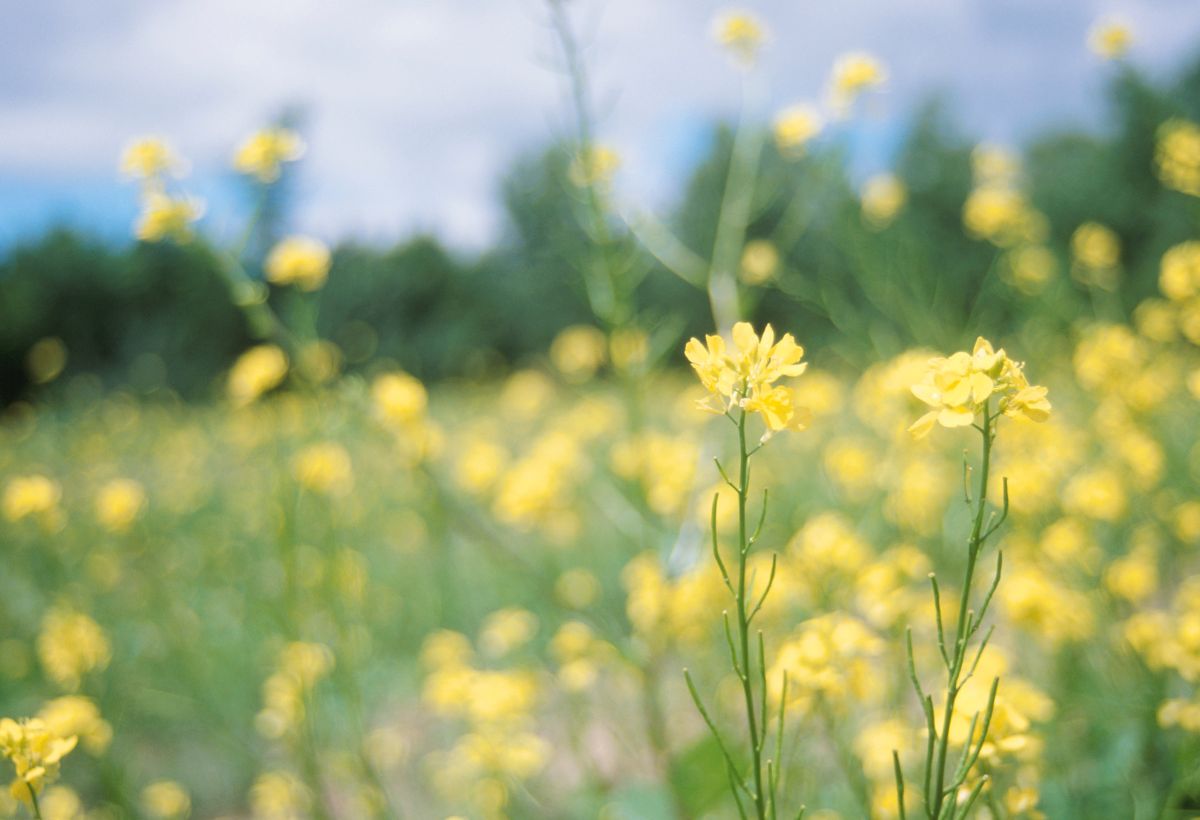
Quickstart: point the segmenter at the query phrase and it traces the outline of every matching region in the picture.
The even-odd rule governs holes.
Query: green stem
[[[33,817],[42,820],[43,816],[41,813],[36,791],[31,783],[26,783],[29,790]]]
[[[743,409],[738,417],[739,467],[738,507],[739,525],[738,578],[736,601],[741,660],[741,668],[738,672],[742,684],[750,739],[754,785],[754,801],[758,819],[765,820],[767,803],[762,774],[762,745],[759,740],[760,728],[757,721],[751,669],[752,659],[749,643],[749,622],[746,589],[747,561],[749,550],[746,513],[749,485],[749,454],[746,443],[746,430],[747,412]],[[767,697],[764,691],[760,696]]]
[[[967,653],[967,644],[970,636],[969,607],[971,586],[978,556],[982,542],[983,524],[987,501],[991,451],[994,435],[990,405],[990,401],[983,407],[982,446],[982,458],[974,519],[968,546],[968,559],[960,600],[953,659],[948,669],[947,686],[947,695],[940,734],[937,741],[936,764],[932,795],[933,803],[931,817],[935,819],[940,818],[945,799],[946,766],[949,747],[949,734],[955,703],[961,688],[960,676]],[[966,742],[970,744],[973,738],[968,738]]]

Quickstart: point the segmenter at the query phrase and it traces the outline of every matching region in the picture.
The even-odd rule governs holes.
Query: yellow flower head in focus
[[[830,96],[833,107],[840,112],[846,112],[863,93],[882,88],[888,80],[888,72],[881,62],[871,54],[864,52],[851,52],[842,55],[835,61],[830,82]]]
[[[14,764],[16,777],[9,788],[13,797],[27,804],[31,804],[35,796],[41,793],[46,784],[54,782],[58,777],[61,760],[74,749],[78,739],[73,736],[61,737],[50,731],[42,720],[36,718],[17,721],[8,718],[0,719],[0,753]]]
[[[1116,60],[1125,56],[1133,41],[1132,32],[1126,24],[1115,20],[1105,20],[1099,22],[1090,29],[1088,36],[1088,44],[1090,49],[1099,56],[1108,60]]]
[[[1200,197],[1200,125],[1186,120],[1175,118],[1163,123],[1158,129],[1155,161],[1159,178],[1166,186],[1190,195]]]
[[[96,518],[104,528],[113,533],[125,533],[141,513],[146,504],[146,493],[141,484],[131,479],[114,479],[103,486],[97,495],[95,503]]]
[[[228,379],[227,393],[235,405],[243,406],[254,402],[257,398],[280,384],[288,372],[288,360],[283,351],[275,345],[259,345],[248,350],[240,356],[231,369]]]
[[[305,148],[304,142],[294,131],[284,128],[268,128],[253,134],[240,145],[234,154],[233,165],[238,172],[251,176],[263,183],[270,183],[279,180],[282,163],[295,161],[303,155]]]
[[[893,174],[888,173],[874,176],[865,183],[861,195],[862,214],[868,225],[877,229],[882,229],[891,223],[903,208],[907,200],[907,191],[902,181]]]
[[[2,503],[4,515],[9,521],[17,521],[30,516],[40,516],[53,515],[61,498],[61,488],[59,484],[46,476],[38,475],[16,476],[6,485]]]
[[[293,461],[293,473],[297,481],[305,488],[313,492],[332,495],[342,495],[349,491],[353,483],[353,471],[349,453],[341,446],[332,442],[323,442],[308,446],[298,453]]]
[[[128,144],[122,154],[120,162],[120,171],[124,175],[145,181],[150,181],[165,175],[180,176],[186,169],[186,164],[163,138],[153,136],[149,136],[136,139]]]
[[[292,236],[279,241],[269,252],[264,265],[265,277],[271,283],[282,286],[295,285],[305,291],[315,291],[325,284],[331,265],[331,254],[329,248],[318,240],[304,236]]]
[[[814,106],[798,104],[786,108],[779,112],[773,123],[773,133],[777,147],[783,155],[794,158],[802,156],[808,143],[820,134],[824,126],[824,118]]]
[[[769,432],[798,427],[804,422],[803,414],[798,412],[791,389],[773,384],[781,378],[800,376],[808,365],[801,362],[805,350],[796,343],[791,334],[786,334],[776,343],[773,328],[768,324],[760,337],[748,322],[739,322],[733,326],[731,348],[721,336],[707,335],[704,344],[694,337],[686,344],[685,354],[706,390],[719,401],[716,406],[706,399],[701,405],[703,409],[722,414],[735,407],[760,414]]]
[[[1047,419],[1051,408],[1045,387],[1029,385],[1023,373],[1023,365],[1008,358],[1003,349],[996,351],[988,341],[979,336],[972,353],[960,351],[947,358],[930,359],[925,377],[911,388],[912,393],[932,409],[909,427],[909,431],[917,438],[925,437],[936,424],[951,428],[972,425],[981,411],[987,410],[991,397],[998,397],[999,411],[1006,415],[1040,422]]]
[[[774,244],[767,240],[756,239],[746,243],[743,253],[738,273],[742,282],[748,285],[761,285],[771,280],[776,274],[780,265],[780,258],[779,253]]]
[[[39,659],[47,677],[68,690],[77,690],[84,675],[92,671],[106,668],[111,658],[111,647],[107,636],[99,624],[87,615],[66,609],[57,608],[49,611],[44,618],[37,640],[37,650]]]
[[[746,11],[731,11],[716,16],[713,25],[713,36],[720,45],[725,48],[738,63],[746,67],[752,65],[767,38],[767,31],[759,19]]]
[[[144,199],[142,212],[135,226],[135,236],[141,242],[156,242],[169,239],[182,244],[190,241],[194,235],[192,224],[201,218],[204,212],[204,205],[202,201],[191,197],[169,195],[159,192],[152,192]]]

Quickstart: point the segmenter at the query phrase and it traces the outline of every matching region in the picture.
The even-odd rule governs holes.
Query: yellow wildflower
[[[187,790],[177,782],[169,780],[160,780],[149,784],[141,791],[141,805],[146,814],[153,818],[164,820],[175,820],[189,816],[191,809],[191,801]]]
[[[887,69],[872,55],[865,52],[850,52],[839,57],[833,66],[830,92],[833,106],[840,111],[844,111],[852,105],[862,93],[882,87],[888,80]]]
[[[1071,247],[1075,265],[1072,272],[1081,282],[1111,290],[1116,286],[1116,273],[1120,257],[1120,243],[1116,234],[1106,226],[1093,222],[1086,222],[1078,227],[1071,237]]]
[[[353,472],[350,456],[342,446],[332,442],[323,442],[308,446],[299,452],[293,460],[293,473],[297,481],[305,488],[313,492],[331,495],[342,495],[349,491],[353,482]]]
[[[288,360],[283,351],[277,346],[268,344],[254,347],[248,350],[239,357],[230,372],[228,379],[228,394],[235,404],[240,406],[250,404],[263,394],[280,384],[286,375],[288,368]]]
[[[575,325],[566,328],[557,335],[550,346],[550,358],[556,369],[570,382],[580,383],[589,380],[603,364],[607,357],[607,340],[603,332],[591,325]]]
[[[66,609],[57,608],[49,611],[44,618],[37,642],[38,655],[47,677],[67,689],[77,690],[85,673],[105,668],[111,657],[111,648],[104,630],[89,616]]]
[[[866,181],[861,193],[861,204],[863,217],[869,226],[878,229],[882,229],[891,223],[907,202],[907,192],[903,183],[894,174],[879,174]]]
[[[1156,165],[1159,178],[1167,186],[1187,194],[1200,197],[1200,125],[1186,120],[1176,118],[1163,123],[1157,131]]]
[[[41,792],[45,785],[57,780],[61,760],[74,749],[78,739],[74,736],[62,737],[51,732],[42,720],[36,718],[18,721],[6,718],[0,720],[0,752],[13,763],[17,775],[9,788],[13,797],[30,804],[34,797]]]
[[[1186,300],[1200,293],[1200,241],[1188,241],[1175,246],[1164,253],[1161,261],[1159,283],[1160,289],[1167,298],[1177,302]]]
[[[2,504],[5,517],[10,521],[17,521],[30,516],[41,516],[52,515],[57,509],[61,496],[61,488],[58,483],[42,475],[30,475],[14,477],[6,485]]]
[[[761,22],[752,14],[742,11],[722,13],[714,20],[713,29],[714,37],[720,45],[727,49],[737,62],[745,66],[752,65],[767,37],[767,33]]]
[[[234,168],[239,172],[253,177],[262,183],[270,183],[279,179],[282,163],[295,161],[303,155],[305,146],[298,134],[286,128],[270,128],[254,133],[240,145],[235,153],[233,161]]]
[[[602,187],[609,185],[621,164],[621,157],[615,149],[601,145],[591,145],[576,156],[572,161],[568,171],[568,177],[572,184],[580,188],[595,186]]]
[[[144,200],[142,212],[135,227],[135,234],[137,239],[144,242],[156,242],[166,239],[170,239],[180,243],[188,243],[193,237],[192,224],[203,216],[204,206],[203,201],[190,197],[169,195],[158,192],[151,192]]]
[[[148,180],[165,175],[178,175],[187,167],[164,139],[154,136],[149,136],[137,139],[128,144],[122,154],[119,168],[122,174],[143,180]]]
[[[733,326],[733,348],[728,350],[724,338],[708,334],[705,344],[694,338],[685,346],[685,353],[705,388],[722,403],[715,407],[705,401],[704,408],[720,414],[735,406],[761,414],[770,432],[803,424],[803,414],[797,412],[791,390],[771,385],[780,378],[800,376],[808,366],[801,361],[804,351],[788,333],[776,343],[773,329],[768,323],[760,338],[749,323],[739,322]]]
[[[1105,20],[1097,23],[1090,31],[1088,35],[1088,43],[1091,50],[1099,56],[1109,60],[1119,59],[1125,55],[1133,41],[1132,33],[1128,26],[1117,20]]]
[[[775,276],[780,264],[780,258],[779,253],[774,244],[767,240],[757,239],[746,243],[743,253],[738,273],[742,282],[748,285],[763,285]]]
[[[371,390],[376,412],[382,420],[389,424],[404,425],[412,424],[421,420],[427,405],[428,397],[425,387],[418,379],[403,371],[395,371],[377,376],[373,383]]]
[[[69,695],[50,700],[40,709],[37,717],[43,721],[50,732],[60,737],[78,736],[89,753],[93,755],[100,755],[107,749],[111,741],[113,732],[111,725],[103,719],[97,705],[91,700],[83,696]]]
[[[776,144],[780,152],[786,156],[794,158],[803,155],[806,146],[814,138],[819,135],[824,126],[824,118],[814,106],[798,104],[782,109],[777,115],[773,124],[773,132]]]
[[[315,291],[325,284],[331,265],[331,255],[327,246],[318,240],[303,236],[292,236],[282,240],[273,247],[266,258],[264,266],[266,280],[274,284],[284,286],[293,284],[305,291]]]
[[[959,351],[948,358],[930,359],[925,377],[911,388],[913,394],[933,409],[912,424],[908,430],[918,438],[926,436],[936,423],[950,428],[971,426],[994,394],[999,397],[999,410],[1006,415],[1040,422],[1047,419],[1051,408],[1045,387],[1029,385],[1023,373],[1023,365],[1008,358],[1003,349],[996,351],[988,341],[979,336],[971,354]]]
[[[146,494],[141,484],[131,479],[114,479],[103,486],[97,495],[95,503],[96,518],[104,528],[110,532],[119,534],[127,531],[146,506]]]

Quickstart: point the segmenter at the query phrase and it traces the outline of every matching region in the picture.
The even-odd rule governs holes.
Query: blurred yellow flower
[[[864,219],[869,226],[881,230],[892,222],[907,202],[907,191],[902,181],[893,174],[885,173],[869,178],[861,190],[861,206]]]
[[[136,139],[128,144],[121,155],[120,170],[122,174],[142,180],[150,180],[165,175],[180,175],[186,168],[186,164],[162,137],[149,136]]]
[[[145,491],[141,484],[131,479],[114,479],[103,486],[96,496],[95,509],[97,519],[104,528],[113,533],[122,533],[127,531],[145,508],[147,500]]]
[[[283,286],[294,284],[303,291],[315,291],[325,284],[331,265],[331,254],[327,246],[318,240],[304,236],[291,236],[280,241],[271,249],[264,263],[265,278],[271,283]]]
[[[592,377],[607,358],[607,340],[603,332],[591,325],[574,325],[564,329],[554,339],[550,348],[550,358],[555,367],[568,381],[579,383],[586,381]]]
[[[372,383],[371,391],[376,413],[384,422],[394,425],[409,425],[419,422],[424,416],[428,401],[428,394],[420,380],[403,371],[394,371],[377,376]]]
[[[743,11],[730,11],[718,15],[713,22],[713,36],[720,45],[725,48],[738,63],[744,66],[752,65],[767,38],[767,32],[760,20],[750,13]]]
[[[1161,261],[1159,283],[1160,289],[1165,296],[1173,301],[1183,301],[1200,294],[1200,241],[1193,240],[1176,245],[1164,253]]]
[[[74,695],[68,695],[46,702],[39,711],[37,717],[43,721],[50,732],[61,737],[78,736],[88,753],[97,756],[106,751],[111,741],[113,733],[111,725],[103,719],[97,705],[90,698]]]
[[[353,486],[353,471],[349,454],[341,445],[331,442],[322,442],[305,447],[293,458],[293,474],[302,487],[313,492],[331,495],[345,495]]]
[[[64,608],[55,608],[48,611],[43,619],[40,632],[37,639],[37,652],[44,671],[48,678],[68,690],[77,690],[84,675],[90,672],[105,669],[111,658],[111,647],[107,636],[99,624],[87,615]]]
[[[53,514],[57,510],[61,495],[61,488],[58,483],[43,475],[16,476],[7,483],[3,497],[3,506],[4,516],[10,521],[17,521],[30,516],[44,516]]]
[[[1025,245],[1011,250],[1006,254],[1007,271],[1014,286],[1024,294],[1035,294],[1041,291],[1057,272],[1058,264],[1052,251],[1041,245]]]
[[[1176,118],[1164,122],[1158,129],[1155,159],[1158,176],[1163,183],[1169,187],[1187,194],[1200,197],[1200,125],[1186,120]]]
[[[742,282],[752,286],[764,284],[774,278],[780,266],[780,256],[774,244],[767,240],[755,239],[746,243],[739,268],[738,274]]]
[[[881,62],[874,56],[866,52],[849,52],[838,57],[833,65],[830,87],[831,103],[838,112],[846,112],[863,93],[882,88],[888,80],[888,72]]]
[[[1095,222],[1086,222],[1079,226],[1071,236],[1071,249],[1075,264],[1072,271],[1076,278],[1085,284],[1097,286],[1109,290],[1116,286],[1116,274],[1120,259],[1120,240],[1110,228]]]
[[[610,184],[621,164],[621,157],[615,149],[602,145],[591,145],[574,157],[568,170],[568,178],[575,187],[584,188],[593,186],[604,187]]]
[[[202,200],[184,196],[173,196],[157,192],[150,192],[143,201],[143,209],[135,227],[135,235],[138,240],[145,242],[156,242],[168,239],[181,243],[188,243],[194,236],[192,224],[201,218],[205,209]]]
[[[67,349],[62,339],[57,337],[46,337],[40,339],[31,346],[26,356],[26,367],[32,381],[36,384],[46,384],[52,381],[61,374],[67,362]]]
[[[272,183],[280,178],[282,163],[298,160],[303,154],[306,147],[298,134],[287,128],[269,128],[253,134],[238,147],[233,157],[233,166],[239,172],[253,177],[262,183]]]
[[[785,156],[793,158],[802,156],[807,145],[811,140],[818,136],[824,127],[824,118],[814,106],[803,104],[796,104],[781,110],[774,119],[773,132],[776,144],[780,152]]]
[[[160,780],[148,784],[141,792],[141,806],[148,816],[157,820],[175,820],[188,817],[191,810],[191,801],[188,792],[180,783],[170,780]]]
[[[260,396],[277,386],[282,382],[288,371],[288,359],[278,346],[266,344],[250,348],[239,357],[231,369],[228,379],[228,395],[235,405],[242,406],[252,403]]]
[[[1109,60],[1119,59],[1125,55],[1133,41],[1132,33],[1129,27],[1122,22],[1115,20],[1103,20],[1094,25],[1088,33],[1088,44],[1091,50],[1099,56]]]

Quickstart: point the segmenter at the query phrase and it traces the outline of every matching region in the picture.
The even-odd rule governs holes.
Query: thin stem
[[[36,791],[32,783],[26,783],[26,784],[30,794],[31,807],[34,818],[38,820],[42,820],[43,816],[41,813]]]

